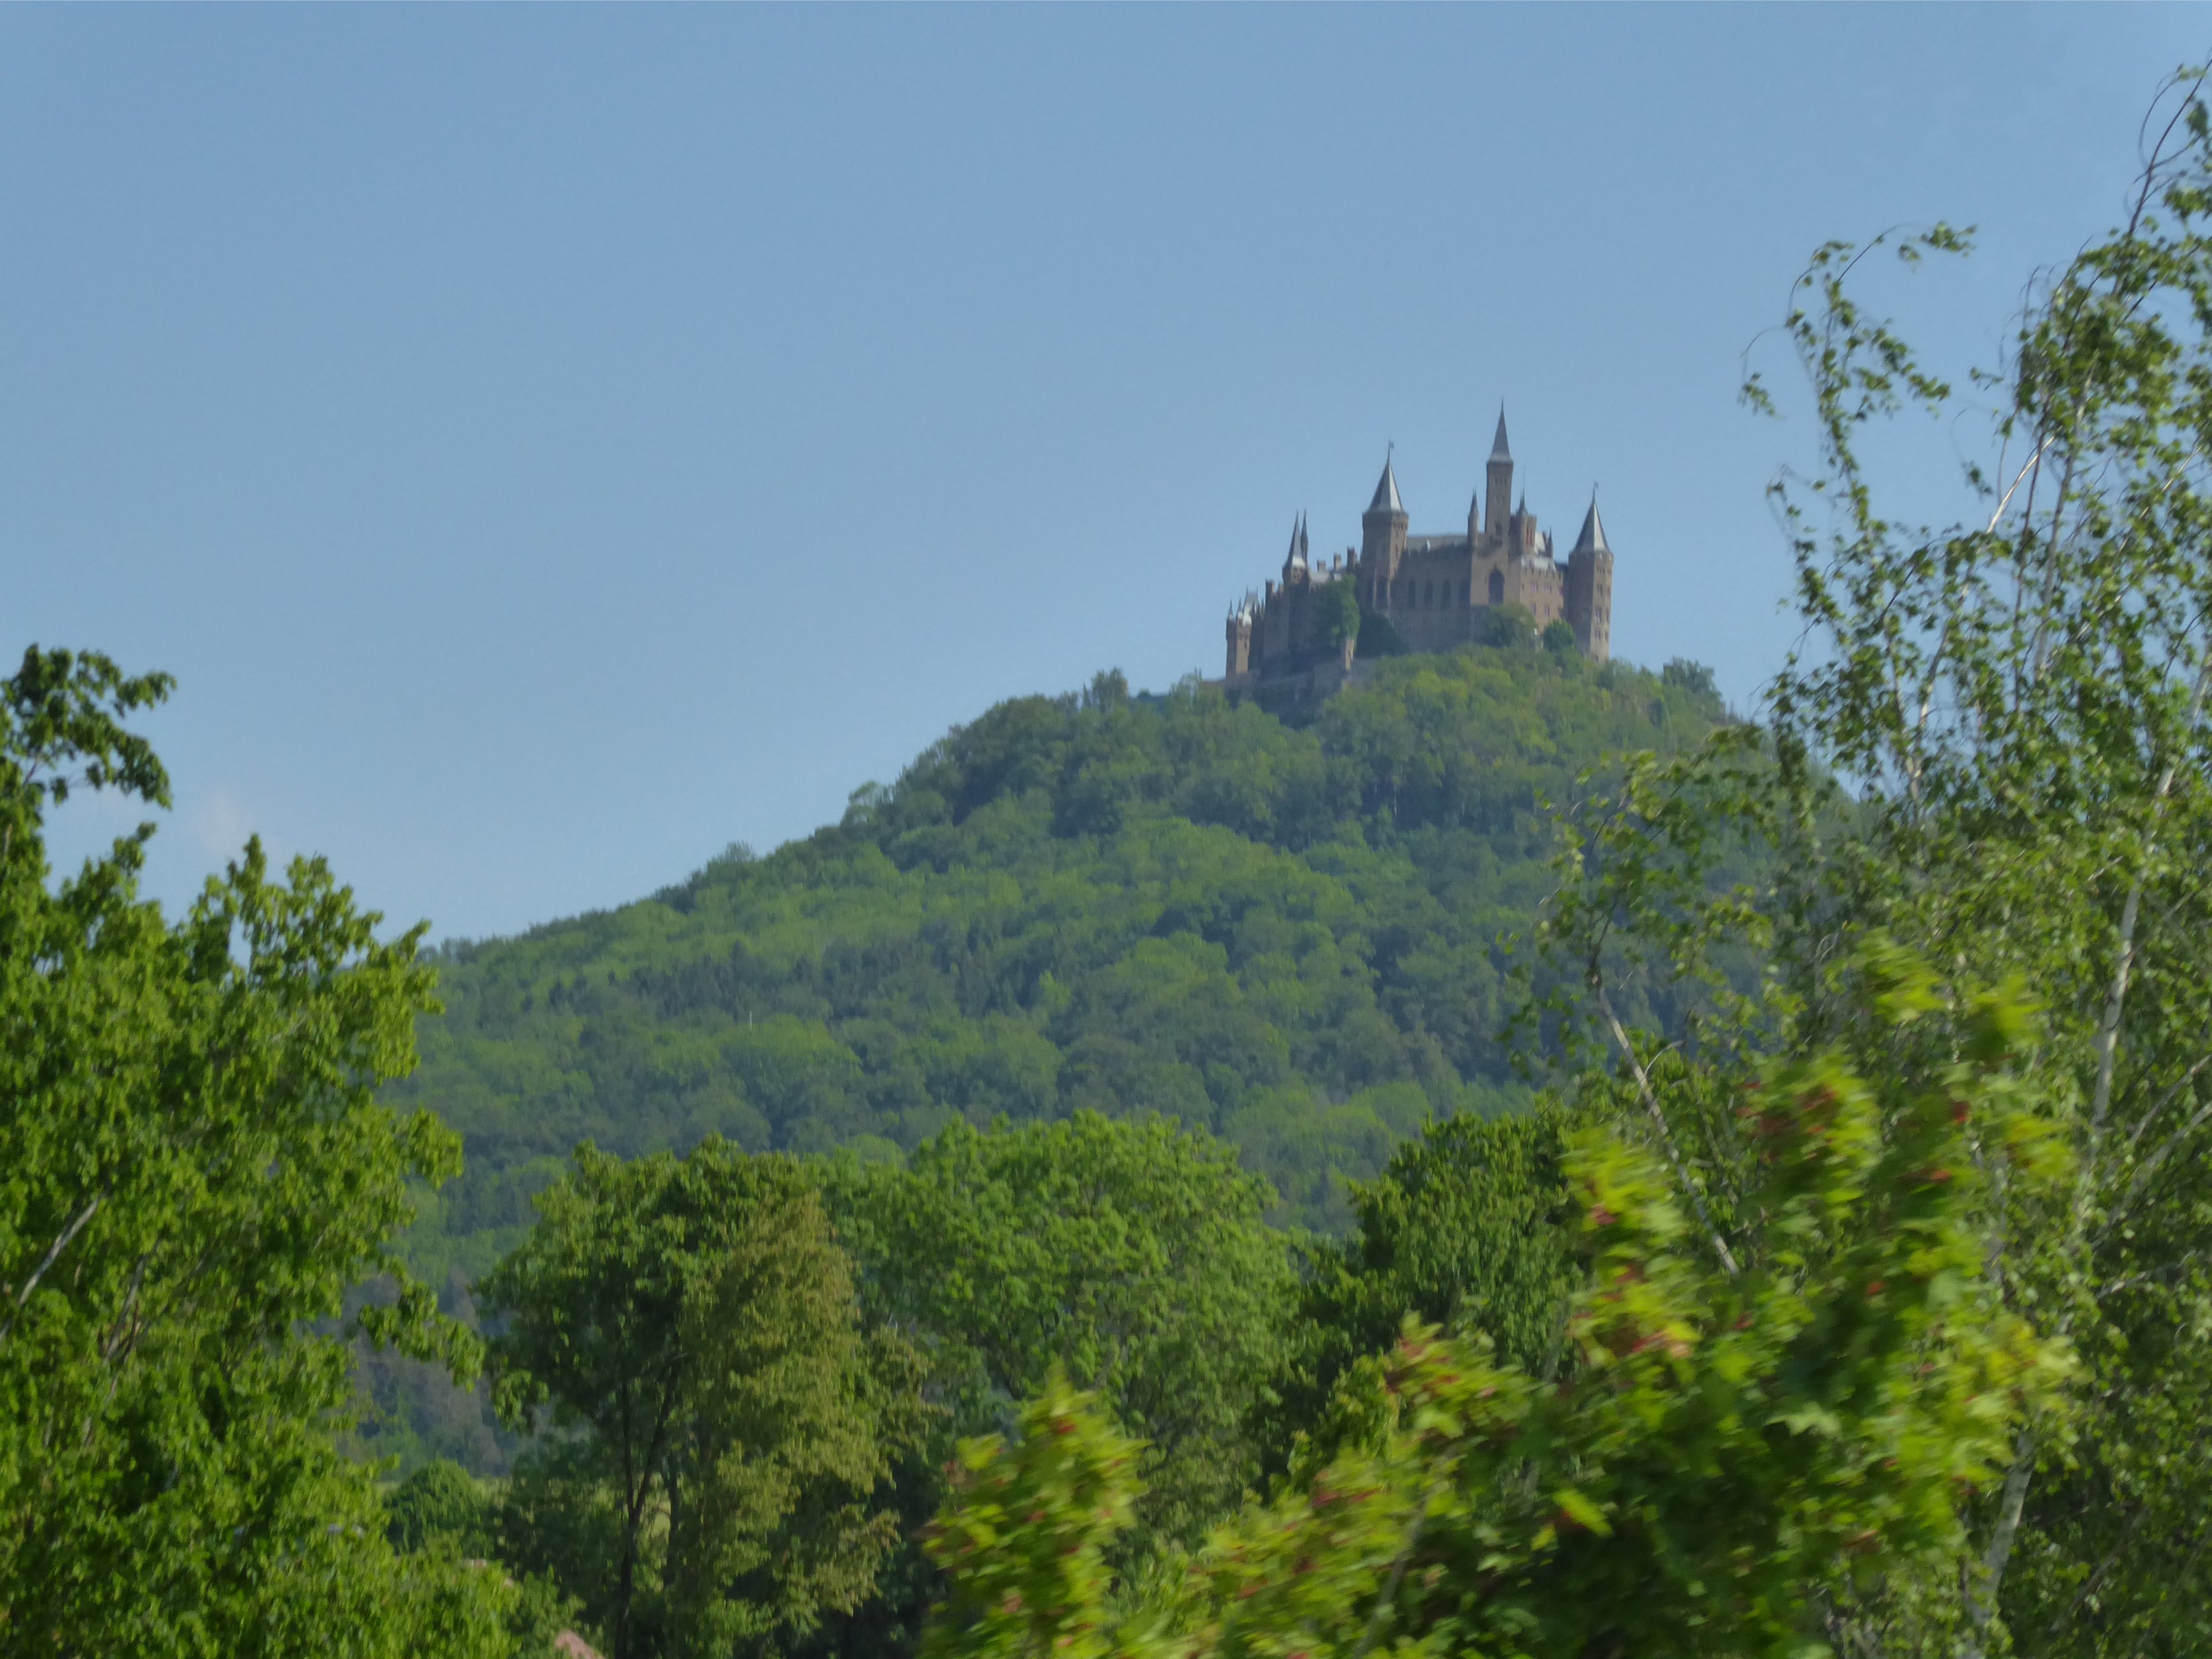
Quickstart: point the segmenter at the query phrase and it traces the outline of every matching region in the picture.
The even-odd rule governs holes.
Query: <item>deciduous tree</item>
[[[916,1375],[910,1351],[888,1333],[863,1331],[850,1275],[809,1173],[787,1158],[750,1156],[712,1139],[681,1160],[665,1153],[627,1164],[583,1146],[568,1178],[542,1196],[537,1229],[482,1285],[483,1304],[505,1327],[491,1346],[498,1399],[509,1420],[551,1432],[519,1474],[506,1525],[514,1559],[551,1571],[606,1632],[615,1657],[745,1650],[812,1627],[827,1611],[850,1609],[868,1595],[893,1533],[877,1489],[917,1421]]]
[[[404,1118],[376,1103],[376,1085],[412,1066],[415,1017],[434,1006],[417,929],[386,941],[319,860],[300,860],[279,879],[255,842],[173,922],[136,891],[149,823],[67,874],[49,868],[44,837],[50,813],[82,787],[166,805],[168,780],[153,750],[125,723],[167,695],[166,676],[128,677],[104,656],[33,648],[0,687],[0,1647],[22,1654],[493,1654],[509,1650],[504,1581],[453,1562],[403,1561],[386,1542],[368,1469],[344,1462],[333,1443],[350,1407],[349,1349],[337,1323],[347,1290],[379,1273],[398,1284],[397,1302],[362,1316],[377,1338],[468,1372],[472,1345],[393,1258],[388,1243],[410,1217],[410,1181],[440,1182],[459,1169],[459,1141],[424,1112]]]

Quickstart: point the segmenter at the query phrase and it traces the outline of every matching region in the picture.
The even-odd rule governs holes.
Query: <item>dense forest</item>
[[[473,1309],[466,1285],[522,1238],[532,1206],[581,1140],[623,1157],[689,1147],[715,1133],[745,1149],[896,1161],[951,1124],[1156,1115],[1225,1139],[1272,1188],[1271,1220],[1328,1233],[1346,1224],[1349,1179],[1370,1176],[1426,1120],[1526,1105],[1507,1041],[1509,940],[1528,928],[1560,848],[1549,808],[1576,800],[1612,755],[1692,748],[1725,716],[1706,670],[1680,662],[1657,675],[1523,641],[1440,657],[1381,659],[1300,726],[1188,684],[1163,696],[1133,696],[1109,672],[1079,696],[1011,701],[946,736],[890,787],[859,790],[842,823],[761,859],[734,848],[682,884],[636,904],[438,954],[442,1013],[422,1023],[422,1066],[392,1097],[431,1109],[464,1138],[465,1173],[425,1204],[404,1249],[456,1312]],[[375,1370],[387,1422],[367,1439],[412,1462],[431,1451],[490,1474],[506,1464],[489,1412],[449,1397],[433,1376],[404,1366]]]

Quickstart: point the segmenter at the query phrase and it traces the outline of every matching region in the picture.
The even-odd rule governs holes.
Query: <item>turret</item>
[[[1503,541],[1509,533],[1514,467],[1510,450],[1504,415],[1502,404],[1492,448],[1486,470],[1484,537]]]
[[[1391,461],[1386,457],[1386,465],[1370,503],[1362,518],[1363,538],[1360,560],[1363,588],[1371,604],[1386,605],[1389,589],[1404,552],[1409,520],[1398,489]]]
[[[1581,649],[1591,659],[1602,662],[1609,659],[1609,616],[1613,556],[1606,537],[1594,489],[1589,511],[1566,564],[1565,613]]]
[[[1285,586],[1310,581],[1311,572],[1305,520],[1303,511],[1295,521],[1289,550],[1283,569],[1283,580]]]
[[[1255,606],[1249,593],[1245,599],[1228,617],[1226,675],[1231,678],[1245,673],[1251,668],[1251,650]]]

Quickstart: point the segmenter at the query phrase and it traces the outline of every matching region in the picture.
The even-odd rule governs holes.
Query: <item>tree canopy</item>
[[[625,1164],[586,1146],[570,1175],[540,1198],[541,1224],[482,1285],[486,1308],[502,1322],[491,1357],[502,1413],[525,1428],[545,1408],[553,1431],[524,1465],[505,1516],[508,1559],[551,1572],[610,1638],[613,1659],[717,1650],[811,1629],[827,1611],[848,1611],[866,1597],[893,1540],[893,1516],[878,1498],[899,1450],[920,1426],[912,1353],[889,1333],[863,1331],[850,1274],[812,1180],[788,1158],[752,1158],[713,1138],[680,1161],[665,1153]]]
[[[1157,1120],[1126,1124],[1085,1112],[1061,1122],[980,1133],[957,1123],[918,1150],[908,1164],[852,1170],[837,1206],[882,1316],[928,1343],[957,1427],[968,1433],[1002,1426],[1055,1368],[1107,1398],[1123,1427],[1147,1441],[1147,1527],[1160,1536],[1193,1539],[1258,1475],[1247,1420],[1268,1378],[1293,1285],[1290,1241],[1264,1223],[1272,1190],[1237,1167],[1233,1149]]]
[[[412,1066],[415,1019],[434,1008],[418,931],[386,940],[319,860],[297,860],[280,879],[254,842],[173,922],[136,890],[149,824],[65,875],[50,870],[44,846],[48,816],[79,789],[113,789],[156,807],[167,803],[167,777],[149,746],[121,722],[167,695],[163,676],[129,677],[103,656],[33,648],[0,689],[0,1638],[12,1652],[399,1655],[434,1638],[444,1652],[506,1652],[507,1588],[454,1562],[400,1557],[386,1543],[368,1470],[340,1457],[334,1438],[351,1405],[349,1352],[336,1326],[351,1286],[377,1274],[398,1286],[397,1300],[361,1313],[368,1335],[468,1373],[474,1340],[438,1310],[389,1247],[410,1215],[409,1182],[444,1181],[459,1168],[459,1139],[426,1111],[403,1115],[377,1101],[377,1086]]]

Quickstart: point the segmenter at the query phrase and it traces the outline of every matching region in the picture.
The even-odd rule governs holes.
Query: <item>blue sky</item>
[[[1294,514],[1310,510],[1316,551],[1347,545],[1390,440],[1416,532],[1462,523],[1502,398],[1534,510],[1571,537],[1596,481],[1617,555],[1613,648],[1641,662],[1696,657],[1745,702],[1789,645],[1785,558],[1761,491],[1805,435],[1737,406],[1742,358],[1816,242],[1941,217],[1979,227],[1975,258],[1886,291],[1954,367],[1996,356],[2027,279],[2118,217],[2144,107],[2166,71],[2212,42],[2204,8],[1125,8],[4,9],[0,31],[0,646],[84,644],[179,676],[176,700],[149,723],[179,786],[151,880],[173,902],[255,830],[277,850],[323,852],[374,907],[476,937],[644,895],[738,839],[763,849],[837,816],[848,794],[1003,696],[1074,688],[1111,665],[1144,687],[1218,668],[1224,610],[1279,564]],[[1937,501],[1961,430],[1923,426],[1892,445],[1909,489]],[[77,851],[123,820],[100,802],[72,808],[58,844]]]

